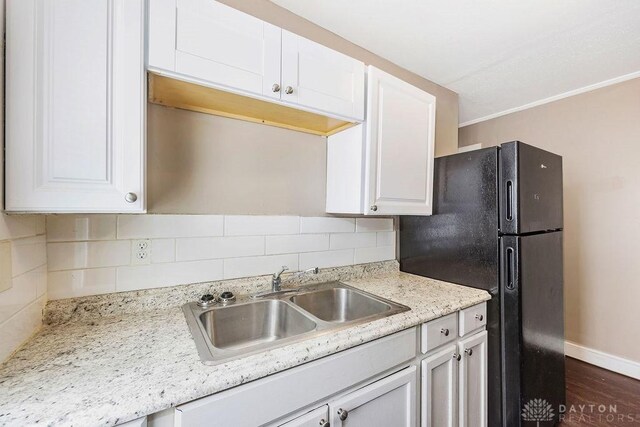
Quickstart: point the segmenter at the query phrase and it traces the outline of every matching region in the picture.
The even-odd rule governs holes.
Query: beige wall
[[[640,241],[640,78],[629,81],[462,128],[459,132],[460,146],[481,143],[485,147],[516,139],[562,155],[564,163],[565,251],[565,322],[567,339],[588,347],[640,362],[640,341],[637,336],[640,325],[640,263],[638,259],[638,245]]]
[[[323,137],[238,120],[168,108],[150,104],[148,108],[148,157],[147,168],[149,211],[155,213],[261,214],[280,214],[313,215],[324,214],[326,163],[326,143]]]
[[[326,140],[321,137],[235,120],[176,110],[150,105],[148,113],[148,206],[151,213],[267,214],[324,215],[326,168]],[[405,70],[266,0],[223,0],[224,3],[385,70],[437,96],[436,135],[436,157],[456,152],[458,143],[458,95],[453,92]]]

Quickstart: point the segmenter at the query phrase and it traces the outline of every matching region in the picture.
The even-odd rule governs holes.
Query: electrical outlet
[[[145,265],[151,263],[151,241],[148,239],[141,240],[132,240],[131,257],[131,265]]]

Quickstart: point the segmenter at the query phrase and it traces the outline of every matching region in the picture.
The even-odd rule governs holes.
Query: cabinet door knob
[[[370,208],[371,211],[376,212],[378,209],[379,208],[375,205],[372,205]]]
[[[465,348],[465,353],[469,356],[471,356],[473,354],[473,350],[471,348],[467,348],[466,350]]]
[[[281,88],[279,84],[275,83],[272,87],[272,91],[276,93],[280,91]]]
[[[293,87],[289,86],[286,86],[285,91],[286,94],[292,94],[294,90]]]
[[[446,336],[449,336],[450,330],[446,328],[442,328],[440,332]]]
[[[476,314],[475,317],[477,320],[482,321],[483,321],[484,318],[482,314]]]
[[[319,426],[322,427],[330,427],[330,426],[329,422],[324,419],[321,419],[319,423]]]
[[[138,198],[136,194],[131,192],[130,192],[125,195],[125,201],[129,203],[133,203],[137,201]]]
[[[348,411],[341,408],[337,411],[337,413],[341,421],[343,421],[347,419],[348,417]]]
[[[458,361],[462,360],[461,359],[461,355],[456,353],[453,354],[453,359],[457,360]]]

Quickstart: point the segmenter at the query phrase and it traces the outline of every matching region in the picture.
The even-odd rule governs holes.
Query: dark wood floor
[[[567,409],[562,426],[618,426],[623,427],[640,426],[640,381],[567,357],[566,362],[566,387]]]

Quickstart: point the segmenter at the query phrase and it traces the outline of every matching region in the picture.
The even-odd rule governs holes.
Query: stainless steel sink
[[[290,301],[321,320],[329,322],[348,322],[381,314],[391,310],[392,306],[388,303],[379,300],[360,291],[344,287],[333,288],[303,293],[291,297]]]
[[[410,308],[337,282],[329,282],[274,294],[257,299],[253,299],[248,296],[240,298],[231,305],[219,305],[203,308],[194,302],[183,305],[183,311],[202,360],[207,364],[216,364],[231,359],[329,333],[361,323],[371,321],[405,311]]]
[[[280,300],[265,300],[251,303],[229,306],[222,309],[209,310],[200,315],[200,321],[208,338],[215,347],[221,349],[237,349],[264,344],[312,331],[316,328],[316,323],[308,317],[290,305]]]

